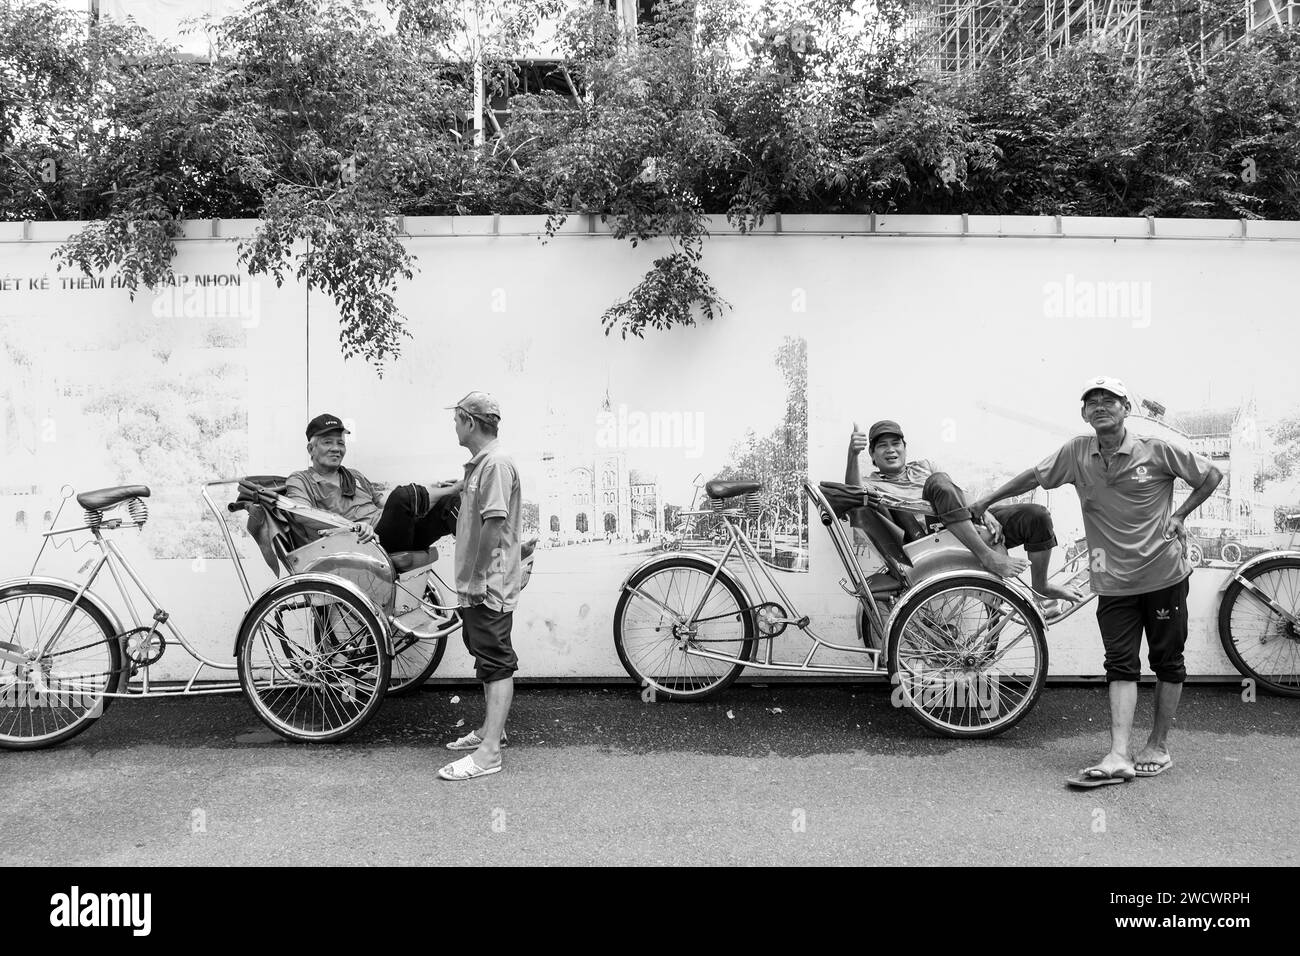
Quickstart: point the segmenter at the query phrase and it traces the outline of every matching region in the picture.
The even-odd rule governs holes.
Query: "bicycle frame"
[[[40,656],[47,654],[58,640],[78,607],[85,603],[102,607],[102,603],[93,599],[91,588],[103,570],[107,568],[130,618],[133,628],[143,628],[141,614],[127,587],[127,580],[134,584],[153,612],[150,626],[154,629],[164,627],[176,641],[198,664],[193,675],[179,688],[151,688],[148,664],[139,668],[141,689],[121,691],[104,695],[114,697],[153,697],[234,692],[240,690],[239,681],[217,681],[196,689],[194,685],[205,668],[226,671],[237,670],[234,661],[223,663],[209,659],[198,652],[158,602],[131,563],[114,542],[104,536],[103,531],[142,526],[140,523],[112,519],[97,527],[86,525],[46,531],[43,535],[47,541],[55,537],[90,530],[100,555],[84,581],[77,586],[77,592],[49,637],[39,651]],[[21,664],[27,658],[0,649],[0,659]],[[34,671],[34,682],[39,683],[38,673]]]
[[[139,698],[241,692],[239,680],[223,679],[198,683],[205,670],[227,672],[238,671],[238,665],[234,658],[226,662],[211,659],[198,651],[151,592],[131,562],[103,532],[142,527],[144,523],[115,518],[94,525],[86,524],[65,528],[51,529],[42,533],[44,541],[33,563],[32,572],[25,580],[36,580],[34,573],[47,543],[60,536],[89,531],[100,554],[82,583],[50,578],[42,582],[76,587],[76,593],[37,655],[44,657],[55,646],[79,605],[95,606],[122,634],[119,616],[90,589],[106,567],[126,609],[132,629],[166,629],[170,636],[198,664],[188,680],[154,685],[150,678],[150,665],[138,665],[138,670],[128,677],[128,683],[139,675],[138,688],[115,692],[104,696]],[[227,522],[210,492],[214,486],[235,484],[239,479],[219,479],[202,485],[201,496],[216,521],[249,607],[254,602],[254,595]],[[330,513],[306,508],[298,508],[314,519],[344,531],[353,523]],[[148,625],[144,623],[141,611],[128,587],[127,581],[134,585],[152,612]],[[28,656],[14,653],[0,642],[0,660],[20,665],[28,662]],[[402,587],[426,609],[447,610],[440,605],[432,604]],[[33,682],[39,686],[41,678],[38,670],[33,672]]]
[[[759,637],[766,642],[760,659],[744,661],[700,647],[685,647],[684,652],[689,655],[766,670],[796,671],[829,675],[883,676],[885,672],[881,662],[881,650],[862,646],[840,645],[822,638],[811,626],[811,619],[805,615],[798,615],[793,602],[772,574],[772,566],[762,560],[752,542],[735,521],[745,513],[739,508],[726,508],[719,513],[727,530],[728,545],[719,559],[708,559],[715,565],[698,604],[687,618],[678,620],[679,624],[692,625],[701,621],[700,615],[727,562],[734,557],[739,558],[753,592],[742,581],[736,580],[748,604],[741,613],[750,613],[769,602],[754,566],[782,602],[780,606],[787,616],[767,620],[769,625],[795,626],[805,633],[812,643],[802,661],[782,661],[774,658],[771,638]],[[866,594],[870,599],[862,602],[879,634],[884,634],[884,624],[860,568],[851,557],[852,551],[842,528],[832,514],[828,530],[859,595]],[[815,664],[814,660],[819,650],[866,656],[870,662],[865,665],[833,664]],[[805,480],[803,487],[805,495],[827,514],[831,514],[829,507],[819,490]],[[632,593],[670,613],[670,608],[638,588],[629,588]],[[764,599],[755,604],[751,594],[755,594]]]

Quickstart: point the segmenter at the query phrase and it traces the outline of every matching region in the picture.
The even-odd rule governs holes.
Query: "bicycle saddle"
[[[707,482],[704,489],[707,496],[712,499],[723,499],[759,491],[763,485],[758,481],[728,481],[714,480]]]
[[[97,511],[102,511],[131,498],[142,498],[150,496],[150,489],[143,485],[134,485],[130,486],[121,486],[99,489],[81,493],[76,496],[77,503],[86,510]]]

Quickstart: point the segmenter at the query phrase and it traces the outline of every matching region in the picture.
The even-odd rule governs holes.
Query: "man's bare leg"
[[[1013,577],[1019,575],[1029,565],[1025,560],[1011,557],[1004,552],[993,549],[984,540],[970,519],[945,523],[946,528],[975,555],[984,569],[1001,577]]]
[[[1055,584],[1049,580],[1048,571],[1051,553],[1050,549],[1027,552],[1031,573],[1031,587],[1037,593],[1045,597],[1073,602],[1081,601],[1084,597],[1080,591]]]
[[[506,677],[500,680],[485,682],[484,687],[486,714],[483,726],[477,731],[482,742],[473,754],[474,762],[483,769],[489,769],[501,765],[500,744],[509,710],[513,699],[513,677]]]
[[[1096,765],[1113,774],[1116,770],[1126,770],[1130,773],[1135,771],[1129,756],[1131,735],[1137,699],[1137,681],[1111,681],[1109,685],[1109,699],[1111,714],[1111,734],[1112,738],[1110,752]]]
[[[1160,764],[1164,764],[1169,756],[1167,745],[1167,737],[1175,719],[1183,684],[1163,681],[1157,681],[1155,696],[1155,712],[1153,728],[1146,744],[1136,756],[1135,761],[1136,768],[1145,772],[1155,772]]]

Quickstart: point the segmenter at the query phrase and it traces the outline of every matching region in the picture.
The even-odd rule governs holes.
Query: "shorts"
[[[462,624],[462,635],[465,646],[476,662],[475,674],[478,679],[486,683],[510,677],[517,669],[517,659],[511,643],[513,612],[496,611],[483,604],[462,606],[458,609]]]
[[[1140,649],[1143,631],[1146,635],[1150,667],[1160,681],[1181,684],[1186,679],[1183,652],[1188,632],[1187,598],[1191,576],[1176,584],[1160,590],[1142,594],[1118,596],[1098,595],[1097,619],[1105,650],[1106,681],[1138,681],[1140,677]]]

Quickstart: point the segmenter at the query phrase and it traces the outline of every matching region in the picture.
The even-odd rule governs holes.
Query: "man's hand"
[[[867,433],[860,431],[858,424],[854,422],[849,444],[849,452],[855,455],[859,454],[867,449],[868,443],[868,437]]]
[[[464,478],[454,480],[445,480],[436,483],[435,488],[444,489],[446,494],[459,494],[463,492],[464,484]]]
[[[1177,537],[1185,555],[1187,551],[1187,532],[1182,518],[1175,514],[1171,514],[1165,535],[1166,540]]]
[[[997,544],[1003,542],[1003,530],[1001,524],[990,511],[985,510],[982,517],[984,526],[992,535],[989,544]]]
[[[377,534],[372,526],[364,522],[357,522],[352,526],[352,530],[357,534],[358,541],[363,544],[369,543],[377,538]]]

